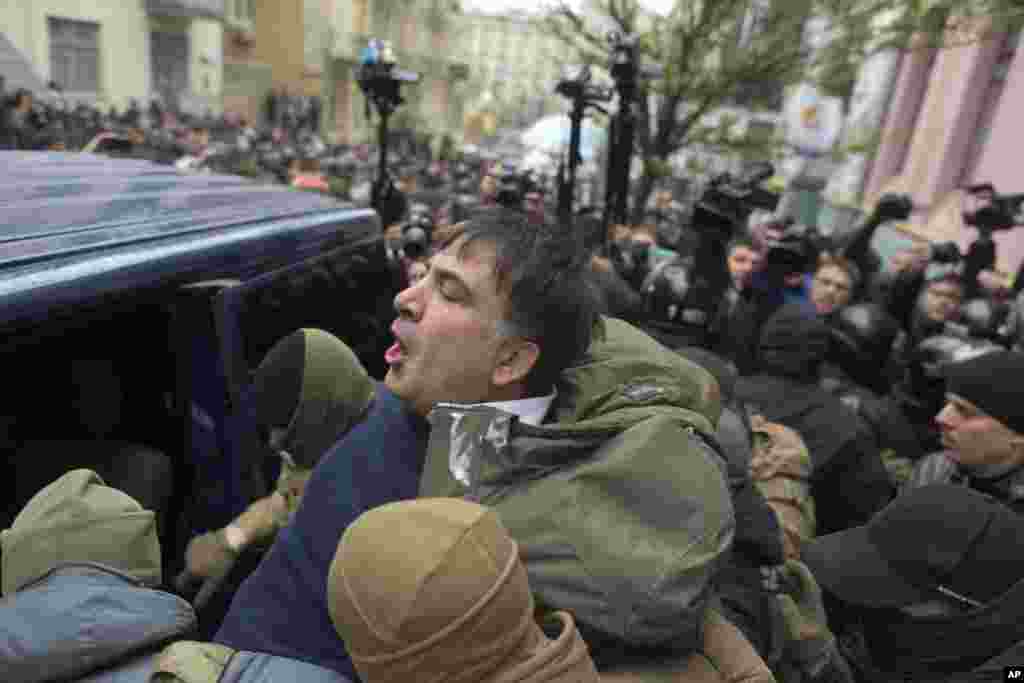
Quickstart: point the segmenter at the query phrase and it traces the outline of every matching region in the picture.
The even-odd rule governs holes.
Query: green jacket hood
[[[93,563],[113,568],[148,586],[160,585],[162,579],[160,550],[154,513],[145,509],[135,500],[119,490],[106,486],[98,474],[90,470],[78,469],[67,473],[38,492],[16,517],[11,527],[0,533],[2,552],[2,586],[5,597],[20,590],[44,576],[57,566],[70,562]]]
[[[581,361],[564,372],[558,387],[558,397],[545,426],[575,433],[591,431],[619,431],[655,415],[663,415],[706,434],[714,434],[721,411],[721,398],[717,383],[708,371],[665,347],[637,328],[621,320],[606,317],[601,319],[590,349]]]

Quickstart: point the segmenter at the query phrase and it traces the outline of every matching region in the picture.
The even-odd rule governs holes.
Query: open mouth
[[[389,365],[394,365],[402,362],[408,357],[408,349],[402,338],[408,332],[411,325],[408,321],[398,320],[390,327],[395,339],[394,344],[385,351],[385,362]]]
[[[389,365],[394,365],[403,361],[406,355],[406,351],[404,346],[400,341],[396,340],[394,344],[385,351],[385,362]]]

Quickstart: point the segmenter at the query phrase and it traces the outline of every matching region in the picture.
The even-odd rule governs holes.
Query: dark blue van
[[[0,344],[4,366],[4,391],[0,393],[0,447],[3,451],[6,514],[1,529],[40,486],[32,472],[89,462],[88,451],[132,443],[167,454],[173,463],[173,514],[161,530],[169,563],[180,558],[185,542],[196,533],[226,525],[256,495],[261,495],[274,473],[248,416],[247,391],[251,372],[274,342],[298,327],[318,327],[334,333],[352,346],[374,376],[381,377],[395,291],[387,268],[378,215],[314,193],[258,184],[233,176],[179,174],[175,169],[139,160],[117,160],[88,154],[0,152]],[[99,360],[115,379],[82,380],[81,364]]]

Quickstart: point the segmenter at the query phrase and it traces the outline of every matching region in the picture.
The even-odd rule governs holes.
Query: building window
[[[226,0],[225,5],[227,17],[230,23],[243,28],[252,29],[255,17],[255,0]]]
[[[990,139],[991,129],[1008,81],[1010,70],[1016,56],[1019,46],[1024,40],[1024,32],[1019,31],[1007,35],[1003,41],[996,63],[991,74],[991,79],[982,101],[982,108],[976,125],[973,130],[962,172],[961,182],[965,185],[969,178],[975,177],[978,165]],[[983,181],[988,179],[978,179]]]
[[[99,89],[99,24],[55,18],[51,17],[48,21],[50,48],[51,79],[57,82],[65,91],[75,93],[96,93]]]

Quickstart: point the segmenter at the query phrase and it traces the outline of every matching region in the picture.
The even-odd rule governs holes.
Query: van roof
[[[257,183],[237,176],[184,174],[171,167],[140,160],[114,159],[92,154],[60,152],[0,152],[0,324],[9,318],[16,299],[22,306],[45,291],[65,290],[120,289],[156,284],[186,270],[201,278],[226,269],[244,273],[252,260],[289,260],[289,250],[311,255],[324,248],[373,239],[381,234],[376,214],[319,194]],[[269,258],[269,242],[275,243],[274,258]]]

